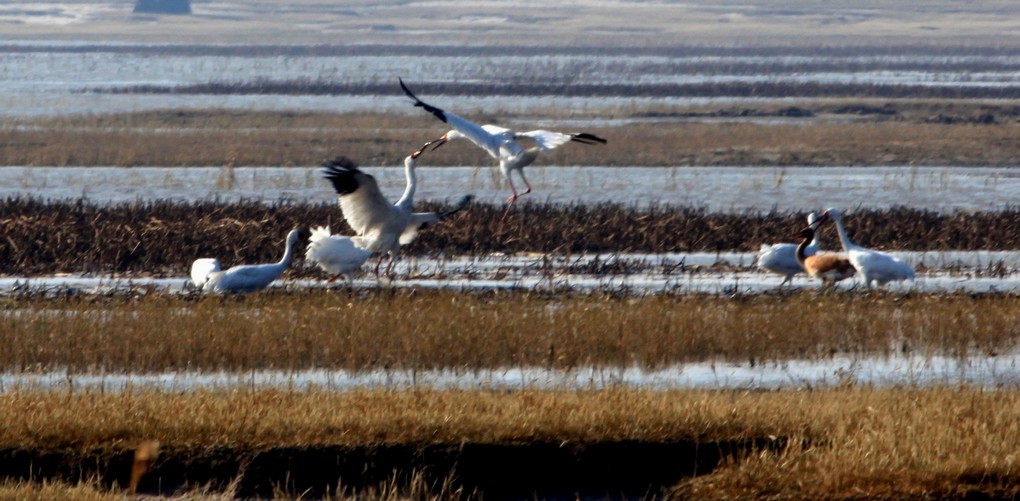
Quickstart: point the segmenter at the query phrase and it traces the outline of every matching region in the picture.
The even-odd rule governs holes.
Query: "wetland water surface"
[[[628,387],[663,390],[676,389],[745,389],[756,390],[829,387],[851,383],[876,387],[969,385],[990,389],[1015,388],[1020,384],[1020,353],[1012,352],[1001,355],[954,357],[940,355],[840,356],[824,359],[757,363],[705,362],[681,364],[659,369],[592,367],[563,370],[528,367],[510,367],[474,370],[379,370],[360,372],[318,370],[296,371],[259,370],[246,373],[228,372],[199,373],[183,371],[153,374],[76,374],[64,372],[0,375],[0,385],[7,389],[19,388],[68,391],[133,391],[147,389],[169,392],[199,390],[264,389],[322,389],[343,391],[357,389],[404,390],[416,388],[473,390],[478,389],[526,389],[565,390]]]
[[[994,211],[1013,206],[1020,197],[1020,171],[1014,168],[944,167],[600,167],[585,166],[557,167],[530,166],[527,173],[535,191],[523,199],[555,203],[614,203],[628,205],[669,204],[702,207],[711,212],[771,211],[794,212],[839,207],[845,210],[900,206],[937,211]],[[313,203],[336,201],[336,196],[317,167],[274,168],[266,167],[125,168],[121,167],[0,167],[0,197],[33,197],[52,200],[85,198],[95,203],[125,203],[154,200],[191,201],[205,200]],[[416,195],[419,200],[455,200],[465,193],[473,193],[480,202],[502,204],[509,192],[495,166],[432,168],[421,164],[418,170],[419,186]],[[377,179],[384,194],[395,200],[402,193],[405,181],[402,167],[364,168]]]

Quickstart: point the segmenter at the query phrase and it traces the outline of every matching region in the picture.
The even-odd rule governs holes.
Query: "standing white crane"
[[[312,229],[305,255],[305,261],[316,264],[320,268],[332,275],[327,282],[331,283],[341,276],[347,277],[348,286],[353,287],[353,272],[360,268],[367,260],[371,256],[371,252],[363,248],[362,237],[353,237],[337,235],[331,235],[329,227],[317,227]]]
[[[785,276],[779,287],[791,282],[794,276],[805,271],[797,257],[798,244],[790,243],[780,243],[776,244],[762,244],[757,257],[757,267],[762,270],[780,274]],[[815,235],[804,249],[804,256],[812,256],[817,252],[818,246],[817,238]],[[818,218],[812,211],[807,217],[808,225],[813,229]]]
[[[508,199],[508,206],[501,220],[501,225],[505,220],[514,202],[520,197],[531,192],[532,188],[524,175],[523,168],[533,163],[540,152],[551,150],[573,141],[585,144],[606,144],[607,140],[590,133],[565,133],[543,130],[520,132],[494,125],[479,125],[459,116],[428,104],[417,98],[399,78],[401,89],[414,101],[414,105],[422,108],[453,128],[438,139],[426,143],[423,148],[433,144],[433,150],[451,140],[466,138],[498,160],[500,170],[512,189],[512,194]],[[527,189],[522,193],[518,193],[511,176],[516,170]],[[522,138],[528,138],[534,141],[537,146],[525,148],[517,140]]]
[[[841,243],[851,263],[861,275],[866,286],[870,289],[873,285],[882,286],[893,281],[914,280],[915,274],[913,267],[889,254],[857,245],[850,240],[843,225],[841,211],[835,208],[828,208],[819,219],[819,225],[831,219],[836,225]]]
[[[473,195],[465,195],[450,211],[413,213],[413,197],[416,187],[415,160],[423,151],[419,150],[405,158],[405,172],[407,183],[403,196],[396,204],[390,204],[382,194],[374,177],[361,171],[352,160],[341,157],[325,164],[325,178],[331,182],[338,195],[342,213],[347,222],[361,240],[364,249],[372,253],[382,253],[373,270],[379,276],[379,268],[384,257],[388,255],[390,260],[385,274],[389,276],[400,246],[412,242],[419,230],[450,217],[467,207],[473,199]]]
[[[299,230],[295,229],[289,232],[286,239],[285,252],[281,260],[276,263],[234,266],[225,271],[214,271],[210,272],[203,287],[203,291],[220,293],[229,292],[252,292],[261,290],[280,277],[293,258],[293,248],[300,235]]]

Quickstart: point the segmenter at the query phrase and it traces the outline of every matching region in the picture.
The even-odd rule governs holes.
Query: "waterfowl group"
[[[573,142],[590,145],[608,143],[604,139],[588,132],[565,133],[543,130],[521,132],[494,125],[480,125],[420,100],[399,78],[400,88],[416,105],[453,128],[437,139],[427,142],[404,158],[406,184],[404,193],[396,203],[390,203],[381,192],[374,176],[363,171],[350,159],[340,157],[324,164],[324,176],[338,196],[341,213],[354,235],[334,235],[327,225],[311,229],[305,254],[306,263],[317,266],[330,275],[329,282],[346,276],[348,285],[353,285],[353,274],[373,255],[379,256],[373,270],[379,279],[382,260],[390,258],[384,276],[392,278],[392,268],[401,246],[410,243],[421,229],[449,218],[468,207],[472,200],[472,195],[464,195],[451,210],[440,212],[413,212],[417,181],[415,166],[418,159],[428,147],[434,149],[456,139],[467,139],[496,159],[512,193],[500,223],[501,228],[515,200],[533,190],[522,169],[533,163],[539,153]],[[893,281],[912,280],[915,272],[910,265],[886,253],[855,245],[847,235],[839,209],[829,208],[817,217],[812,212],[808,217],[808,227],[796,233],[799,243],[763,245],[756,258],[757,266],[763,270],[783,275],[782,287],[800,273],[821,281],[824,289],[855,275],[861,276],[866,287],[881,286]],[[277,263],[236,266],[221,272],[218,259],[199,258],[192,264],[191,277],[196,287],[209,292],[252,292],[266,287],[280,276],[291,261],[300,232],[293,230],[288,234],[283,258]],[[824,253],[818,251],[817,234],[827,221],[835,224],[844,253]],[[519,193],[510,176],[516,171],[526,188]],[[530,140],[535,146],[524,147],[519,140]]]
[[[835,208],[828,208],[817,218],[813,212],[808,217],[809,225],[794,236],[801,239],[799,244],[785,244],[763,245],[757,257],[758,267],[764,270],[785,275],[780,287],[789,282],[796,273],[804,272],[811,278],[821,280],[823,288],[829,288],[837,282],[855,276],[860,276],[866,288],[879,287],[895,281],[914,280],[915,273],[911,265],[887,253],[857,245],[851,241],[843,224],[841,211]],[[818,250],[817,235],[826,222],[834,222],[842,247],[842,252],[822,252]],[[791,259],[791,245],[793,250]]]

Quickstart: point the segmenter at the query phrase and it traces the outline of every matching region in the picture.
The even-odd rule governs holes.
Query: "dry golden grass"
[[[887,390],[854,389],[843,391],[756,395],[758,406],[775,409],[776,405],[793,412],[784,416],[792,427],[803,426],[804,432],[791,435],[813,442],[801,448],[796,440],[777,454],[759,453],[680,486],[676,493],[695,498],[741,498],[746,497],[818,499],[912,496],[960,497],[980,491],[995,497],[1010,498],[1020,494],[1020,459],[1016,447],[1020,426],[1016,418],[1020,408],[1015,391],[987,392],[971,389]]]
[[[1007,496],[1020,494],[1016,445],[1020,440],[1020,402],[1015,392],[939,387],[927,389],[838,388],[829,390],[764,392],[666,391],[615,389],[595,391],[357,391],[338,393],[322,391],[192,392],[185,394],[141,391],[113,394],[7,391],[0,400],[0,442],[6,447],[41,450],[64,447],[121,449],[147,436],[164,442],[167,454],[195,454],[203,450],[258,450],[269,447],[366,446],[393,444],[518,444],[551,443],[580,444],[627,440],[660,442],[774,438],[785,448],[756,450],[728,462],[708,476],[686,480],[676,487],[676,494],[699,498],[768,497],[800,499],[882,496],[959,495],[970,490]]]
[[[836,355],[942,354],[955,357],[1001,354],[1015,347],[1020,335],[1020,296],[900,295],[853,292],[817,296],[813,291],[780,296],[723,297],[680,294],[628,298],[611,295],[565,295],[537,292],[471,293],[444,291],[380,289],[355,293],[319,291],[263,294],[243,297],[84,298],[69,300],[5,300],[0,318],[0,368],[6,371],[139,372],[184,370],[223,370],[332,368],[359,371],[445,368],[462,371],[507,367],[544,367],[560,369],[583,367],[659,367],[691,361],[763,361],[824,358]]]
[[[1020,130],[1012,107],[979,102],[921,101],[896,102],[897,115],[855,115],[838,111],[849,102],[801,105],[817,117],[774,123],[715,123],[681,118],[720,114],[730,116],[743,110],[686,108],[648,110],[638,107],[563,113],[535,112],[553,118],[595,119],[640,117],[650,113],[677,118],[669,122],[595,126],[589,131],[610,139],[607,147],[575,147],[558,149],[539,161],[551,165],[639,165],[660,166],[693,165],[1013,165],[1020,152],[1014,140]],[[186,111],[169,111],[38,120],[0,129],[0,157],[6,165],[237,166],[309,166],[342,153],[367,166],[394,165],[422,143],[446,132],[442,125],[426,116],[352,114]],[[446,147],[428,155],[427,165],[491,165],[491,160],[475,147]],[[508,115],[470,117],[478,120],[525,126],[537,117]],[[755,113],[776,114],[776,104],[746,106]],[[974,124],[978,116],[996,116],[996,125]],[[888,103],[862,101],[878,108]]]
[[[110,489],[91,483],[84,483],[71,484],[59,481],[52,482],[48,481],[40,483],[21,481],[8,481],[0,484],[0,500],[7,501],[48,501],[62,499],[71,499],[85,501],[106,501],[123,500],[124,496],[119,489]]]

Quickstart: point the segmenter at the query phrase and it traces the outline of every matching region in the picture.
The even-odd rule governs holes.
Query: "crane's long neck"
[[[840,217],[835,217],[837,218],[833,218],[836,226],[840,241],[844,251],[849,251],[852,249],[857,247],[849,238]]]
[[[285,246],[285,252],[282,258],[277,264],[280,268],[284,268],[289,265],[293,257],[294,251],[293,247],[296,240],[296,238],[292,238],[289,234]]]
[[[407,160],[405,163],[405,168],[406,186],[403,194],[396,204],[398,206],[409,210],[413,210],[413,199],[416,189],[416,183],[415,166],[413,160]]]
[[[796,258],[803,268],[807,256],[806,253],[806,249],[809,244],[809,240],[812,244],[817,237],[816,233],[811,239],[803,238],[796,248]]]

